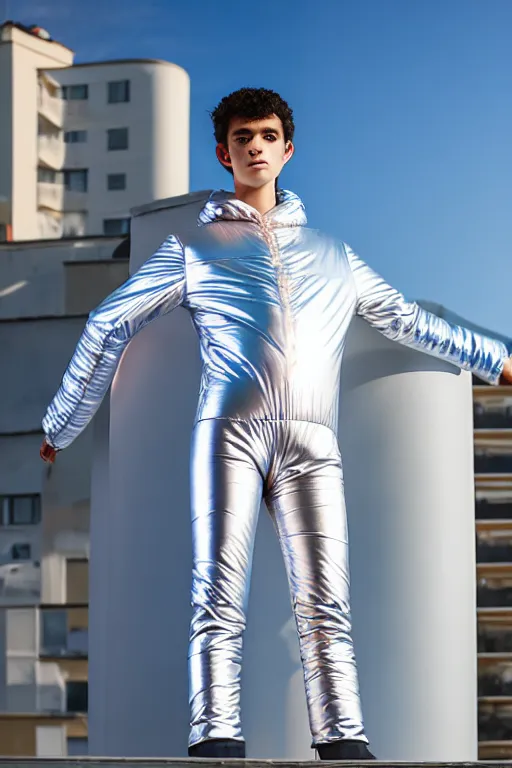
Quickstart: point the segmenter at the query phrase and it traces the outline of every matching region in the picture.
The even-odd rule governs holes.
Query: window
[[[67,647],[67,614],[65,610],[46,610],[41,613],[41,650],[44,654],[55,655],[60,654],[62,649]]]
[[[87,192],[88,186],[88,169],[75,169],[73,170],[65,170],[64,175],[65,189],[70,191]]]
[[[88,650],[88,628],[73,628],[68,626],[69,615],[66,609],[46,609],[40,612],[41,654],[48,656],[87,656]]]
[[[109,129],[107,132],[108,136],[108,150],[123,150],[128,149],[128,128],[117,128],[113,129]]]
[[[4,526],[23,525],[31,525],[39,523],[41,518],[41,507],[39,495],[20,495],[18,496],[6,496],[0,497],[0,525]]]
[[[86,713],[88,710],[88,685],[87,681],[68,681],[66,683],[66,712],[75,712]]]
[[[126,189],[126,174],[121,173],[119,174],[111,174],[107,175],[107,188],[112,191],[117,190],[122,190]]]
[[[113,81],[108,83],[108,103],[113,103],[130,102],[130,80],[123,80],[121,81]]]
[[[83,143],[87,141],[87,130],[76,130],[74,131],[66,131],[64,134],[64,143]]]
[[[130,218],[118,218],[116,219],[103,219],[103,231],[104,235],[114,236],[121,235],[129,234],[130,226]]]
[[[62,99],[67,100],[88,100],[88,84],[81,84],[79,85],[68,85],[62,87],[61,92]]]
[[[26,543],[17,543],[12,545],[11,552],[12,560],[31,560],[31,548],[30,544]]]

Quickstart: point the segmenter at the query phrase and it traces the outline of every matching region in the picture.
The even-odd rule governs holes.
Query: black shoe
[[[376,757],[370,752],[366,743],[361,741],[351,740],[339,740],[330,743],[315,745],[321,760],[358,760],[365,761],[376,760]]]
[[[245,759],[245,742],[232,739],[209,739],[193,745],[188,748],[188,756],[198,758],[234,758]]]

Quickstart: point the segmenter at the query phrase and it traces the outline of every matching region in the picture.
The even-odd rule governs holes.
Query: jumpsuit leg
[[[262,498],[262,475],[257,463],[258,447],[249,423],[217,419],[201,421],[195,426],[192,439],[191,480],[193,563],[192,596],[192,613],[189,650],[190,721],[189,748],[206,740],[243,740],[240,715],[240,678],[242,655],[242,638],[246,623],[246,609],[256,525]]]
[[[341,459],[335,434],[326,426],[298,421],[282,422],[281,448],[276,449],[276,467],[270,472],[275,476],[265,494],[265,500],[277,530],[285,562],[299,639],[311,731],[314,747],[344,739],[369,743],[364,733],[355,660],[351,632],[347,527]]]

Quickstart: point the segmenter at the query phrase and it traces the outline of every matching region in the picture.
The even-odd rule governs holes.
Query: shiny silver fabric
[[[346,245],[305,227],[306,219],[301,200],[291,192],[280,191],[280,204],[262,217],[254,208],[222,192],[214,194],[201,213],[197,234],[184,244],[171,235],[141,269],[92,312],[59,390],[42,422],[50,444],[59,449],[68,446],[93,416],[109,386],[121,354],[131,338],[149,322],[182,304],[191,314],[200,339],[204,368],[196,420],[221,417],[230,418],[301,419],[337,428],[339,372],[347,330],[354,314],[359,314],[388,338],[443,358],[494,384],[498,381],[508,352],[503,344],[450,324],[409,301],[388,285]]]
[[[277,206],[264,215],[225,192],[214,193],[200,214],[198,230],[185,243],[171,235],[141,269],[92,312],[60,387],[44,418],[43,427],[50,443],[60,449],[70,444],[92,418],[108,388],[120,356],[133,335],[147,323],[180,305],[190,312],[199,337],[203,368],[193,439],[192,476],[194,563],[190,656],[191,744],[212,737],[243,739],[239,713],[239,681],[247,583],[257,510],[264,495],[276,522],[287,566],[301,645],[312,734],[315,744],[346,738],[364,739],[350,629],[346,527],[340,459],[336,443],[339,379],[346,334],[353,316],[357,313],[390,339],[445,359],[493,384],[498,383],[508,351],[501,343],[451,325],[404,298],[369,267],[346,245],[307,227],[302,201],[291,192],[279,191]]]
[[[239,703],[243,629],[255,531],[262,495],[275,524],[285,562],[300,644],[312,737],[315,744],[348,737],[365,741],[351,633],[347,530],[341,462],[336,435],[327,426],[295,420],[231,419],[209,419],[198,422],[194,429],[192,447],[193,570],[192,613],[189,660],[191,699],[191,744],[207,738],[242,738]]]

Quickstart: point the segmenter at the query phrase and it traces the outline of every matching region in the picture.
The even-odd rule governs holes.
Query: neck
[[[238,182],[235,177],[234,183],[235,189],[235,197],[251,206],[263,215],[273,208],[277,204],[275,188],[275,179],[259,188],[255,188],[249,187]]]

